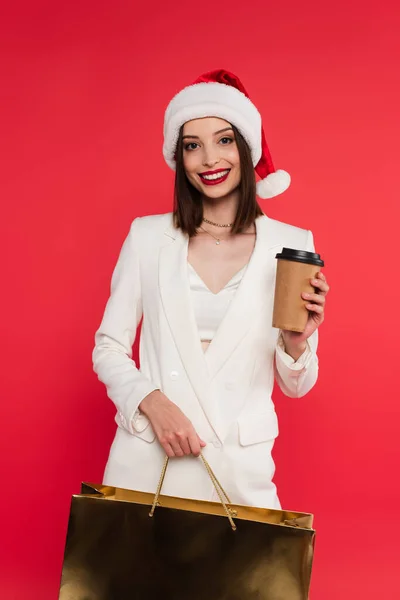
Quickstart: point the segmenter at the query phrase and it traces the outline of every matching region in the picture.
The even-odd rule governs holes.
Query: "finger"
[[[170,444],[165,442],[165,443],[162,444],[162,446],[166,454],[169,458],[173,458],[175,455],[175,454]]]
[[[312,279],[311,281],[311,285],[315,288],[317,288],[322,291],[319,293],[326,294],[327,294],[329,290],[329,287],[326,281],[316,279]]]
[[[200,455],[201,451],[201,447],[200,440],[196,433],[192,432],[194,433],[190,434],[188,438],[191,451],[192,454],[196,457]]]
[[[318,314],[323,314],[324,312],[324,307],[316,304],[306,304],[306,307],[309,311],[314,312]]]
[[[179,442],[179,441],[174,438],[169,440],[169,443],[171,446],[175,456],[177,457],[181,457],[184,456],[184,452]]]
[[[192,453],[188,438],[185,434],[184,436],[178,436],[180,446],[182,449],[185,455],[189,455]]]
[[[320,294],[316,294],[302,293],[303,298],[309,301],[310,302],[314,302],[318,304],[324,305],[326,303],[326,299],[324,295]]]

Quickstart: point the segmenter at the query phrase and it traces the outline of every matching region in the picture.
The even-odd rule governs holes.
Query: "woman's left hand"
[[[290,350],[294,351],[302,346],[304,351],[306,341],[324,321],[326,298],[330,288],[323,273],[318,271],[317,278],[311,280],[311,285],[317,289],[315,293],[307,294],[302,292],[302,298],[307,301],[306,307],[309,312],[309,317],[304,332],[294,332],[283,329],[282,334],[286,349],[290,355]]]

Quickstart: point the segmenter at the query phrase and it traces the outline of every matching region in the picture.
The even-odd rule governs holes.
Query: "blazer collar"
[[[164,233],[169,238],[169,242],[161,248],[159,263],[159,285],[163,306],[184,367],[211,426],[218,437],[222,440],[223,435],[222,426],[219,422],[217,407],[209,392],[209,387],[213,377],[217,374],[254,323],[259,312],[273,305],[276,248],[280,245],[274,222],[264,214],[256,219],[256,237],[255,246],[243,278],[215,335],[205,354],[202,350],[191,300],[189,282],[187,271],[188,237],[171,224]]]

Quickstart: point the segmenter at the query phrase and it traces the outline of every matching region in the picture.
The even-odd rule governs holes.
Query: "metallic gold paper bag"
[[[203,458],[222,503],[207,502],[159,495],[168,460],[166,462],[156,495],[95,484],[82,484],[81,495],[73,495],[68,530],[59,600],[218,600],[304,600],[308,598],[315,532],[312,528],[312,515],[308,514],[235,505],[225,502],[225,494]]]

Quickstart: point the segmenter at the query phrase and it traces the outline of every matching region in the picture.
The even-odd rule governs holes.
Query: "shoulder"
[[[163,231],[173,224],[173,212],[168,212],[170,213],[165,213],[152,215],[148,215],[135,218],[131,224],[131,228],[142,231],[150,231],[155,232],[159,230]]]
[[[294,247],[298,249],[313,249],[313,233],[308,229],[302,228],[288,223],[270,218],[265,215],[265,219],[266,219],[275,244],[290,247]]]
[[[130,229],[131,234],[139,235],[142,237],[150,234],[153,238],[158,235],[173,227],[173,212],[137,217],[132,221]]]
[[[133,220],[130,226],[129,238],[137,250],[143,251],[150,247],[154,250],[155,247],[161,244],[167,239],[164,234],[174,230],[173,221],[173,212],[137,217]]]

